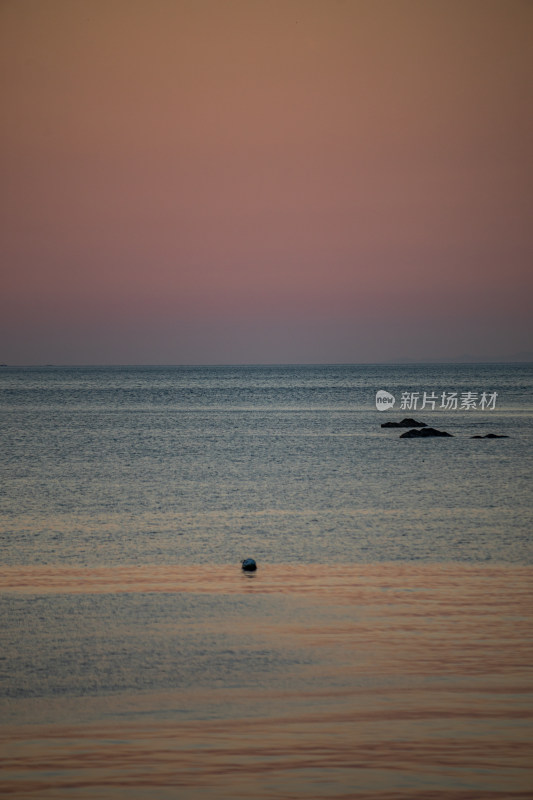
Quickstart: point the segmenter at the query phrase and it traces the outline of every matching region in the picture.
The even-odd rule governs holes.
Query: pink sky
[[[358,362],[455,357],[465,353],[498,358],[533,349],[531,317],[533,245],[533,4],[525,0],[130,0],[4,0],[0,5],[1,142],[1,224],[0,361],[11,363],[209,363]]]

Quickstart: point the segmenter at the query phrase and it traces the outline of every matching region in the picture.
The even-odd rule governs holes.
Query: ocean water
[[[533,366],[475,365],[238,367],[6,368],[0,369],[0,624],[0,795],[21,798],[214,798],[342,798],[470,800],[532,797],[532,549]],[[411,416],[452,434],[451,438],[405,439],[381,423]],[[395,395],[395,408],[378,412],[374,397],[381,388]],[[252,556],[258,561],[257,573],[242,573],[240,559]],[[441,408],[442,396],[457,392],[458,409]],[[490,433],[506,435],[500,439],[472,439]]]
[[[248,554],[270,563],[331,563],[409,560],[477,562],[491,560],[517,564],[532,563],[530,485],[533,455],[533,369],[531,365],[408,366],[404,367],[99,368],[3,369],[0,373],[2,516],[4,563],[82,565],[236,563]],[[494,410],[420,410],[424,390],[440,397],[443,392],[498,392]],[[402,431],[381,429],[381,422],[412,416],[454,434],[451,439],[400,440]],[[383,387],[398,398],[395,408],[383,413],[376,410],[375,393]],[[418,410],[399,409],[402,392],[419,393]],[[469,437],[493,432],[508,435],[508,440],[474,440]]]

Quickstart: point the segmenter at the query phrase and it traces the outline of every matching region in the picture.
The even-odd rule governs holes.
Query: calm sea
[[[19,798],[209,798],[430,800],[532,797],[532,578],[533,366],[524,364],[472,365],[239,367],[5,368],[0,369],[0,625],[0,795]],[[383,422],[410,416],[450,433],[450,438],[401,439],[402,429],[380,428]],[[397,399],[392,410],[376,410],[376,391],[385,389]],[[242,573],[239,560],[252,556],[260,566],[255,574]],[[507,438],[473,439],[493,432]]]

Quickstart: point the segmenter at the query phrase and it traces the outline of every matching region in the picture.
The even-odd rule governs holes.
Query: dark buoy
[[[251,558],[247,558],[242,561],[242,569],[246,571],[254,571],[258,568],[257,567],[255,560]]]

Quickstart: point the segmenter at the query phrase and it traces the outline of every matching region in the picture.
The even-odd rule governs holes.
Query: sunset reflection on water
[[[502,566],[382,564],[337,566],[264,565],[251,577],[232,566],[160,566],[85,569],[69,567],[15,567],[0,571],[0,591],[8,622],[24,609],[25,629],[8,631],[2,664],[2,795],[20,798],[159,798],[285,798],[371,798],[375,800],[523,798],[533,797],[531,718],[532,611],[531,568]],[[79,639],[80,616],[69,622],[61,615],[61,637],[52,629],[56,670],[71,670],[62,683],[50,684],[51,655],[45,655],[47,626],[54,626],[54,604],[68,602],[74,609],[77,597],[96,603],[91,636]],[[80,663],[91,640],[108,670],[91,688],[85,685]],[[173,678],[172,654],[163,647],[167,640],[184,638],[193,629],[197,651],[180,651],[180,678]],[[196,605],[186,619],[174,616],[173,601],[208,603],[199,615]],[[30,687],[13,670],[22,651],[33,676]],[[247,648],[256,657],[247,672],[238,671]],[[136,636],[149,644],[140,661],[135,661]],[[115,618],[137,602],[132,617]],[[229,665],[225,673],[216,669],[224,658]],[[157,605],[165,594],[170,605]],[[61,661],[61,646],[70,659]]]

